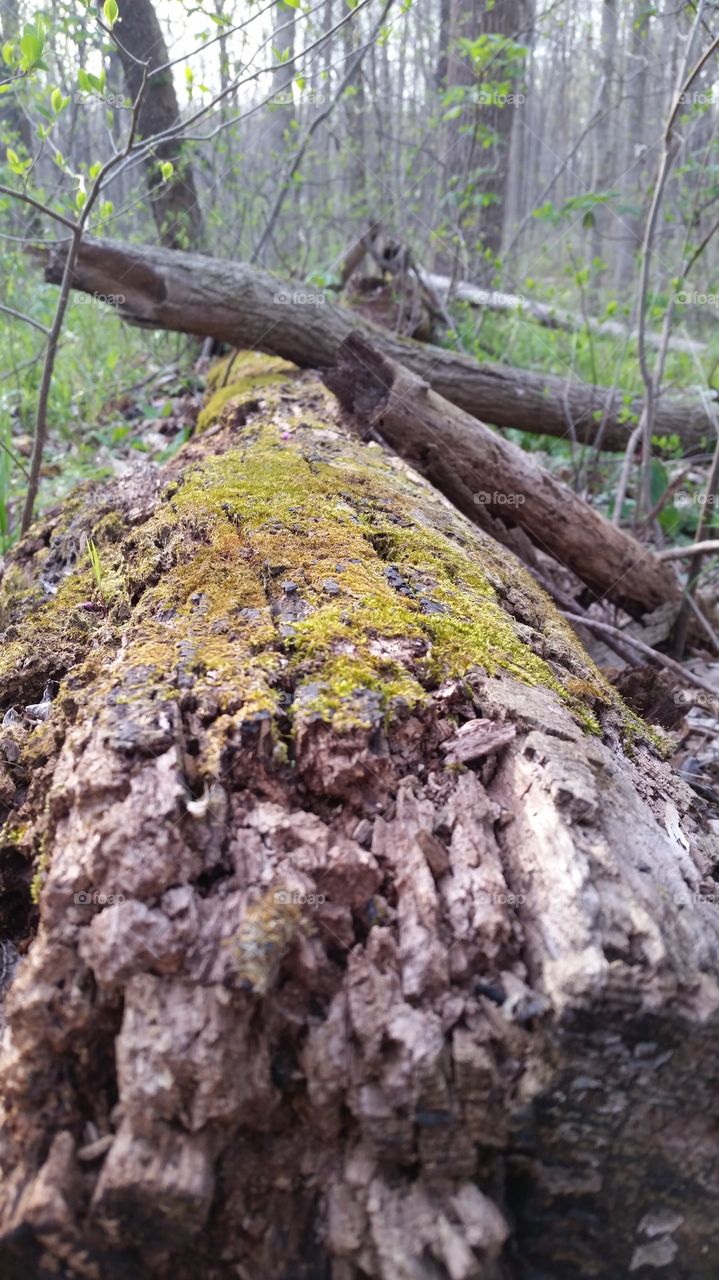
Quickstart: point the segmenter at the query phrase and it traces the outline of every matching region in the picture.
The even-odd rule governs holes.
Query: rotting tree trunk
[[[440,394],[470,414],[499,427],[517,429],[565,438],[573,431],[578,441],[593,442],[600,420],[605,423],[602,448],[624,451],[631,431],[626,414],[640,415],[640,400],[626,406],[622,392],[529,371],[496,365],[479,365],[469,357],[388,333],[346,309],[327,302],[314,290],[280,280],[252,266],[149,246],[126,246],[114,241],[100,239],[83,241],[72,287],[88,293],[125,298],[118,311],[131,323],[212,337],[242,348],[254,347],[311,368],[334,366],[342,343],[353,329],[359,328],[383,354],[400,362],[425,379]],[[678,436],[685,449],[703,442],[712,431],[706,410],[699,402],[661,402],[654,419],[657,436]],[[46,280],[57,284],[62,276],[65,249],[32,250],[33,255],[46,263]],[[311,299],[306,306],[293,300],[297,298]]]
[[[141,465],[130,478],[84,492],[38,523],[4,563],[0,673],[3,826],[0,833],[4,951],[23,954],[6,1000],[1,1072],[0,1273],[5,1277],[179,1280],[501,1280],[646,1274],[707,1280],[717,1274],[715,1150],[719,924],[703,897],[719,855],[684,784],[655,754],[650,735],[620,704],[547,599],[512,557],[450,508],[415,472],[337,430],[329,393],[307,375],[286,383],[267,375],[261,403],[232,412],[157,472]],[[100,551],[103,603],[81,547],[90,535]]]

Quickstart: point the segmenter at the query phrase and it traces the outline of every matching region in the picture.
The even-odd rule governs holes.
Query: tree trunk
[[[562,437],[573,433],[579,441],[591,443],[601,421],[605,421],[601,447],[611,450],[625,450],[631,431],[628,415],[640,415],[640,400],[626,404],[621,390],[598,387],[554,376],[498,365],[482,365],[454,352],[393,335],[328,302],[321,292],[281,281],[250,265],[146,246],[125,247],[120,242],[98,239],[83,242],[72,285],[83,292],[124,297],[119,312],[133,323],[216,338],[242,348],[250,346],[279,355],[301,366],[334,366],[343,341],[353,329],[360,329],[381,352],[409,367],[449,401],[493,425]],[[705,406],[693,401],[663,401],[656,410],[655,421],[657,436],[678,436],[685,449],[703,443],[711,430]],[[46,266],[46,279],[56,284],[61,280],[65,249],[32,251]]]
[[[19,149],[24,158],[32,158],[40,140],[35,134],[30,118],[17,96],[17,85],[13,87],[3,102],[1,140],[4,149]],[[21,22],[17,0],[0,0],[0,35],[3,45],[19,42]],[[36,211],[28,205],[20,206],[19,202],[12,202],[10,206],[11,226],[15,235],[28,236],[37,234],[40,220]]]
[[[634,0],[631,13],[626,61],[625,84],[629,99],[627,130],[627,143],[622,176],[625,210],[622,215],[618,235],[616,276],[615,287],[620,294],[627,292],[628,283],[635,289],[637,255],[643,242],[642,181],[646,174],[648,110],[647,92],[651,39],[650,23],[654,11],[642,0]],[[631,201],[636,206],[633,212],[627,207]]]
[[[292,382],[255,368],[247,386],[262,380],[262,398],[237,407],[167,464],[79,494],[42,520],[6,559],[0,604],[6,633],[0,662],[3,952],[10,984],[2,1056],[0,1267],[3,1277],[211,1280],[485,1280],[668,1273],[676,1280],[717,1274],[715,1151],[719,926],[706,896],[719,855],[688,789],[655,754],[652,735],[627,712],[543,594],[510,555],[474,528],[407,467],[342,435],[326,391],[307,374]],[[90,536],[100,555],[99,587],[82,548]]]
[[[277,178],[277,165],[285,162],[283,158],[289,139],[289,132],[295,115],[292,86],[294,71],[294,57],[295,23],[294,10],[282,0],[277,0],[273,12],[273,39],[272,44],[274,69],[272,73],[273,101],[262,148],[269,158],[273,179]]]
[[[146,166],[150,200],[161,243],[169,248],[200,248],[203,237],[203,222],[192,169],[187,154],[180,141],[174,139],[159,144]],[[147,63],[150,74],[169,63],[168,49],[151,0],[123,0],[118,28],[120,53],[128,94],[134,102],[144,79],[142,63]],[[179,107],[171,68],[152,76],[148,81],[139,116],[139,136],[144,139],[163,132],[176,124],[179,117]],[[159,164],[168,160],[174,165],[174,174],[166,182],[161,179]]]
[[[438,78],[442,92],[449,95],[451,119],[444,130],[447,190],[453,192],[456,231],[445,238],[443,260],[450,274],[457,275],[457,264],[466,260],[473,273],[486,282],[494,276],[502,242],[514,106],[512,95],[520,74],[515,59],[504,50],[523,37],[527,17],[523,0],[503,0],[499,5],[490,0],[450,0],[448,12],[448,51],[440,50]],[[477,55],[476,62],[462,41],[476,42],[483,37],[490,39],[489,50]],[[502,87],[510,84],[509,103]],[[490,87],[485,90],[484,77]]]
[[[595,128],[593,135],[594,160],[592,189],[595,195],[606,197],[613,193],[613,182],[616,170],[617,119],[616,114],[617,79],[617,32],[618,23],[617,0],[602,0],[601,43],[601,103],[610,113],[601,128]],[[596,310],[600,307],[601,274],[607,265],[603,258],[607,241],[621,224],[621,219],[616,214],[612,204],[597,203],[589,212],[591,231],[589,242],[592,274],[592,296]]]

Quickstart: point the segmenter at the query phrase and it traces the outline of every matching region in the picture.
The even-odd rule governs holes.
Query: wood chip
[[[466,723],[449,739],[441,745],[441,749],[446,755],[448,763],[467,763],[495,753],[507,746],[517,736],[514,725],[507,723],[499,723],[486,719],[475,719]]]

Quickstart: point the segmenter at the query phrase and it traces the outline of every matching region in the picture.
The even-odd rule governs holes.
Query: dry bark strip
[[[132,323],[216,338],[241,348],[250,347],[287,358],[302,367],[330,367],[336,364],[342,341],[357,327],[385,355],[401,363],[428,382],[436,392],[475,417],[497,426],[566,438],[573,430],[578,441],[593,442],[600,421],[604,421],[603,449],[624,451],[630,434],[622,392],[548,375],[496,365],[481,365],[460,354],[393,335],[328,300],[312,287],[280,280],[253,266],[184,252],[98,239],[83,242],[72,287],[104,298],[121,299],[117,310]],[[658,436],[678,435],[686,451],[713,433],[705,408],[694,400],[659,404],[654,428]],[[62,276],[65,248],[32,250],[46,266],[46,280],[57,284]],[[628,408],[638,416],[642,407],[637,400]]]
[[[611,600],[633,614],[649,613],[667,602],[681,603],[681,590],[675,574],[627,532],[615,527],[564,484],[538,465],[533,457],[437,395],[422,379],[386,357],[358,333],[345,340],[337,367],[326,372],[325,380],[361,428],[375,427],[390,447],[419,470],[468,516],[482,525],[488,516],[511,528],[520,527],[538,546],[572,569],[597,597]]]
[[[0,829],[0,920],[21,957],[8,993],[0,1070],[0,1272],[5,1280],[434,1280],[714,1279],[718,1271],[716,1163],[719,917],[709,899],[719,856],[692,791],[637,737],[630,755],[621,746],[622,711],[543,594],[514,561],[399,463],[330,429],[321,386],[295,379],[186,448],[157,475],[145,467],[52,513],[7,557],[0,601],[4,646],[0,660],[4,824]],[[108,597],[98,612],[82,607],[93,578],[81,549],[89,533],[99,548]],[[26,899],[32,857],[43,850],[38,924]],[[471,767],[446,760],[471,741],[481,754]],[[589,734],[576,715],[600,714],[604,735]]]

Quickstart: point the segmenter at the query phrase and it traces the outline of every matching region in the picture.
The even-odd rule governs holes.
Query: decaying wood
[[[675,574],[647,548],[582,501],[571,489],[537,464],[536,459],[437,395],[422,379],[386,358],[357,333],[343,344],[342,356],[336,368],[325,373],[326,382],[363,427],[375,426],[391,448],[417,468],[470,518],[482,521],[485,511],[508,526],[519,526],[537,545],[568,565],[597,596],[616,602],[632,613],[650,612],[665,602],[681,603],[681,591]]]
[[[479,365],[467,356],[393,335],[354,315],[349,309],[331,303],[322,292],[305,285],[279,280],[250,265],[150,246],[131,245],[101,239],[84,241],[72,284],[81,291],[116,300],[119,313],[132,323],[207,336],[238,346],[277,354],[303,367],[333,367],[343,341],[357,326],[385,356],[398,361],[428,382],[441,395],[471,415],[497,426],[565,438],[572,430],[579,441],[592,442],[602,421],[602,448],[623,451],[631,434],[626,415],[642,412],[639,400],[627,406],[622,391],[592,386],[560,377],[497,365]],[[678,436],[686,450],[714,434],[705,406],[692,400],[659,404],[654,427],[658,436]],[[61,277],[65,250],[61,247],[32,251],[46,266],[46,279],[56,284]]]
[[[710,1280],[718,1270],[716,1162],[719,920],[711,898],[719,853],[692,792],[655,754],[542,593],[509,554],[451,510],[417,474],[337,431],[323,388],[305,377],[274,387],[164,465],[86,492],[36,525],[3,566],[0,674],[2,796],[0,921],[9,944],[22,954],[7,996],[1,1070],[0,1273],[9,1280],[170,1280],[524,1280],[641,1275]],[[83,609],[93,581],[82,546],[93,536],[104,568],[104,605]],[[39,921],[31,910],[27,886],[39,855]]]

